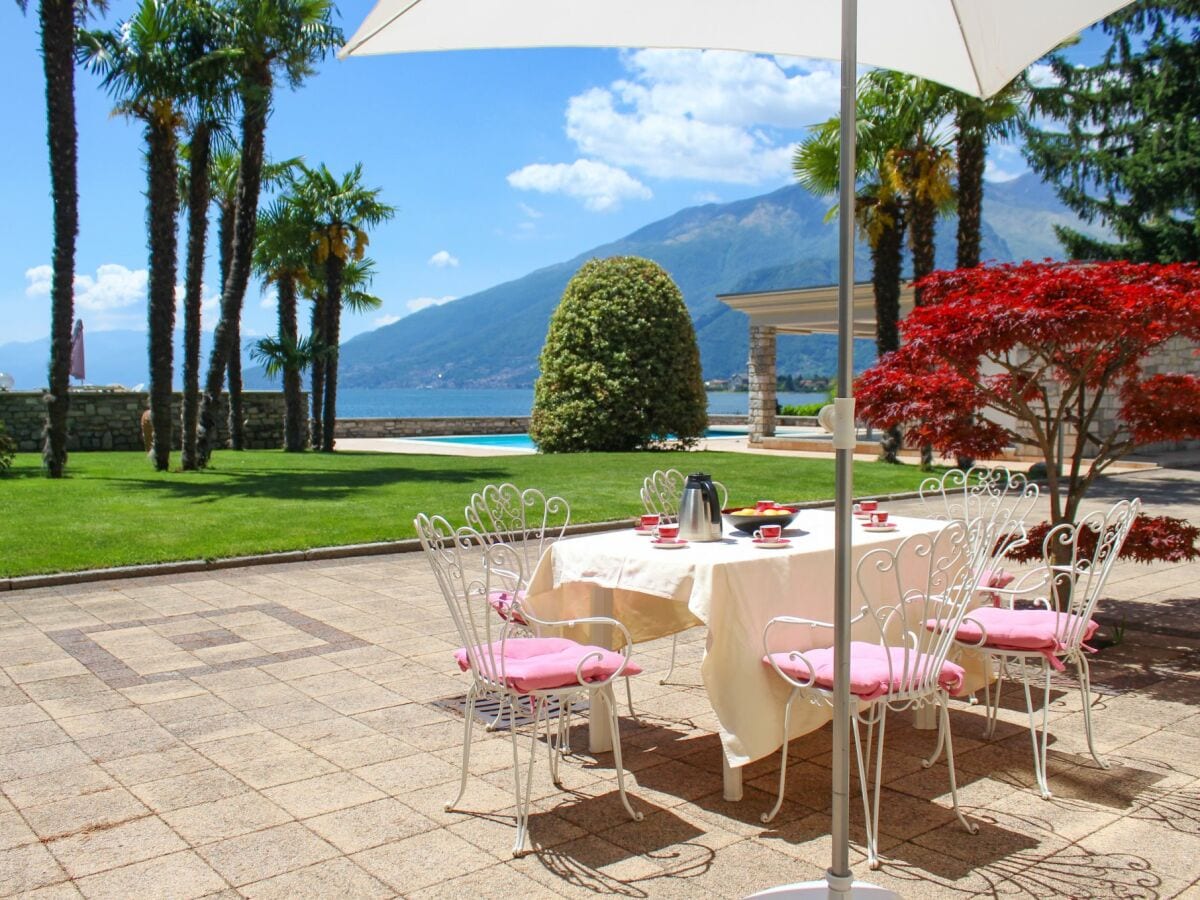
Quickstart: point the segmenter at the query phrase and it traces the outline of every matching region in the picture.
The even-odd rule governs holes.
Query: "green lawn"
[[[707,472],[730,487],[730,503],[743,504],[767,497],[783,502],[829,498],[833,495],[833,461],[714,452],[524,456],[481,458],[340,452],[332,455],[221,451],[206,472],[154,472],[141,452],[72,453],[68,478],[56,481],[43,476],[37,454],[19,454],[9,475],[0,479],[0,577],[166,561],[221,557],[414,537],[412,519],[417,512],[441,513],[457,523],[470,493],[489,482],[509,481],[564,496],[571,504],[573,522],[591,522],[624,518],[638,513],[641,478],[658,467]],[[856,495],[867,496],[914,489],[923,476],[915,467],[862,462],[855,465]]]

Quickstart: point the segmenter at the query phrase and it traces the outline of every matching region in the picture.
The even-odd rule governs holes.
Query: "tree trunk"
[[[231,321],[231,348],[228,360],[228,384],[229,404],[228,425],[230,436],[230,448],[237,451],[244,451],[244,411],[242,393],[242,365],[240,327],[240,318],[241,310],[239,305],[238,318]]]
[[[324,452],[334,452],[334,432],[336,424],[336,397],[342,285],[342,276],[345,263],[342,258],[331,253],[325,264],[326,275],[325,294],[326,318],[325,339],[328,345],[325,368],[322,446]]]
[[[311,442],[314,449],[323,450],[322,412],[324,404],[324,383],[325,367],[323,354],[325,323],[325,310],[323,294],[318,292],[314,299],[311,324],[311,338],[317,352],[310,366],[311,378]]]
[[[209,165],[211,145],[211,124],[202,121],[195,128],[190,142],[188,208],[188,240],[185,281],[182,428],[182,468],[189,471],[197,468],[197,437],[200,391],[199,387],[200,367],[201,307],[210,196]]]
[[[303,403],[300,367],[288,360],[284,365],[282,382],[285,405],[284,430],[284,448],[286,452],[303,452],[306,442],[306,435],[303,428],[305,412]],[[298,336],[296,285],[295,278],[288,274],[282,274],[277,281],[279,328],[280,342],[286,346],[294,347]]]
[[[927,201],[918,200],[913,203],[911,210],[910,236],[912,245],[913,273],[914,281],[918,281],[933,271],[935,264],[935,226],[937,214],[936,208]],[[928,470],[932,469],[933,451],[931,446],[925,444],[920,448],[922,469]],[[914,304],[918,306],[923,304],[922,292],[919,288],[914,290]]]
[[[223,287],[220,318],[216,327],[200,414],[200,435],[198,443],[198,458],[202,467],[207,464],[217,440],[217,410],[234,337],[235,323],[239,321],[242,304],[249,277],[257,220],[257,207],[261,181],[266,121],[269,110],[270,71],[265,67],[260,73],[258,83],[243,91],[242,141],[233,229],[233,240],[229,261],[229,271]]]
[[[234,205],[222,201],[219,205],[220,210],[218,222],[219,264],[220,281],[223,288],[228,279],[234,236]]]
[[[147,123],[148,176],[149,294],[150,413],[154,431],[152,455],[155,468],[161,472],[169,469],[173,429],[172,404],[173,346],[176,298],[178,186],[176,129],[173,121],[157,118]]]
[[[925,201],[916,201],[911,205],[910,230],[914,282],[919,280],[932,272],[935,266],[935,229],[937,210],[932,204]],[[918,307],[924,302],[919,290],[914,293],[914,302]]]
[[[898,322],[900,305],[902,249],[904,230],[903,210],[896,204],[885,204],[880,211],[883,215],[891,217],[894,224],[882,230],[871,248],[873,285],[876,319],[876,346],[880,357],[899,348]],[[883,432],[880,442],[880,457],[883,462],[897,463],[902,440],[899,427],[892,427]]]
[[[69,378],[71,339],[74,314],[73,297],[76,235],[78,231],[77,160],[77,132],[75,116],[74,65],[75,4],[70,0],[41,0],[39,12],[46,91],[47,127],[53,210],[53,267],[51,298],[51,333],[48,381],[47,417],[43,435],[43,460],[49,477],[63,477],[67,459],[67,423],[69,408]]]
[[[957,253],[956,263],[958,268],[974,268],[980,264],[981,220],[986,144],[983,114],[980,102],[972,98],[968,100],[969,106],[960,109],[958,114],[956,148],[958,175],[958,204]]]

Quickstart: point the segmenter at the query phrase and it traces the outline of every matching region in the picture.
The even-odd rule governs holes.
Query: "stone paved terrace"
[[[458,774],[462,719],[437,701],[462,695],[467,685],[449,655],[457,641],[422,555],[408,554],[339,562],[305,563],[0,594],[0,894],[39,897],[465,897],[736,897],[773,884],[819,877],[829,859],[829,729],[792,743],[788,799],[773,825],[760,825],[778,769],[774,760],[751,765],[742,804],[722,800],[716,724],[698,682],[703,630],[681,635],[678,685],[660,686],[670,639],[637,646],[635,658],[649,670],[633,682],[640,723],[622,719],[633,802],[647,817],[633,824],[618,809],[611,756],[578,752],[561,767],[566,790],[554,789],[542,763],[535,774],[532,834],[540,852],[512,860],[511,748],[506,735],[477,732],[464,813],[444,813]],[[1068,679],[1057,686],[1052,713],[1051,802],[1036,796],[1023,709],[1012,691],[996,741],[983,741],[981,711],[959,703],[952,714],[962,800],[981,832],[972,838],[951,819],[944,767],[920,767],[934,737],[896,723],[888,730],[881,844],[886,864],[869,878],[908,897],[1200,897],[1200,641],[1194,638],[1200,568],[1193,566],[1119,568],[1112,584],[1111,620],[1135,623],[1094,665],[1100,748],[1113,767],[1101,772],[1086,755],[1079,697]],[[1197,517],[1200,473],[1177,470],[1113,478],[1096,497],[1142,494],[1152,510]],[[861,842],[861,805],[853,801],[854,839]],[[586,724],[580,724],[571,743],[586,748]],[[858,876],[868,875],[855,847]]]

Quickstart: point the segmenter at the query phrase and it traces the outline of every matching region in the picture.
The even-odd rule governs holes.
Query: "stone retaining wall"
[[[72,391],[68,428],[68,450],[143,450],[143,441],[140,423],[142,412],[149,408],[148,393],[127,391]],[[0,418],[21,451],[38,451],[41,447],[45,416],[43,393],[39,392],[0,392]],[[243,392],[243,401],[246,418],[245,437],[247,449],[274,449],[282,446],[284,405],[281,392]],[[219,447],[228,445],[228,396],[223,394],[219,415]],[[181,393],[174,393],[173,414],[177,423],[181,419]],[[179,449],[180,434],[177,429],[174,434],[174,449]]]
[[[395,438],[446,435],[473,435],[527,433],[530,426],[530,416],[517,417],[448,417],[414,418],[338,418],[335,429],[335,438]]]

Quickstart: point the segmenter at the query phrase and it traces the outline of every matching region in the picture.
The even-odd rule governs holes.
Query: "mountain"
[[[121,384],[129,387],[149,383],[147,333],[133,330],[85,331],[86,383],[100,385]],[[13,376],[16,390],[44,388],[47,383],[47,367],[49,356],[49,337],[40,340],[0,344],[0,370]],[[278,383],[267,380],[260,370],[243,357],[244,384],[247,389],[278,388]],[[175,352],[175,385],[178,390],[182,383],[182,334],[177,334]],[[201,343],[201,378],[203,378],[211,348],[212,333],[203,333]]]
[[[429,308],[344,343],[340,356],[340,384],[346,387],[514,387],[531,385],[537,374],[537,361],[550,318],[570,277],[588,258],[635,254],[655,260],[677,281],[694,320],[706,379],[745,371],[748,348],[747,318],[716,300],[716,294],[825,285],[836,281],[837,249],[836,222],[826,220],[829,200],[816,197],[794,184],[768,194],[729,203],[691,207],[570,259],[445,305]],[[1005,261],[1060,256],[1052,225],[1068,224],[1085,229],[1036,176],[1029,174],[1010,182],[986,184],[983,214],[982,257]],[[780,336],[779,372],[797,374],[831,374],[835,368],[836,340],[834,335]],[[938,267],[953,267],[955,219],[939,221],[937,255]],[[855,277],[868,280],[871,267],[866,247],[858,246]],[[874,360],[873,341],[859,341],[855,356],[861,369]]]

